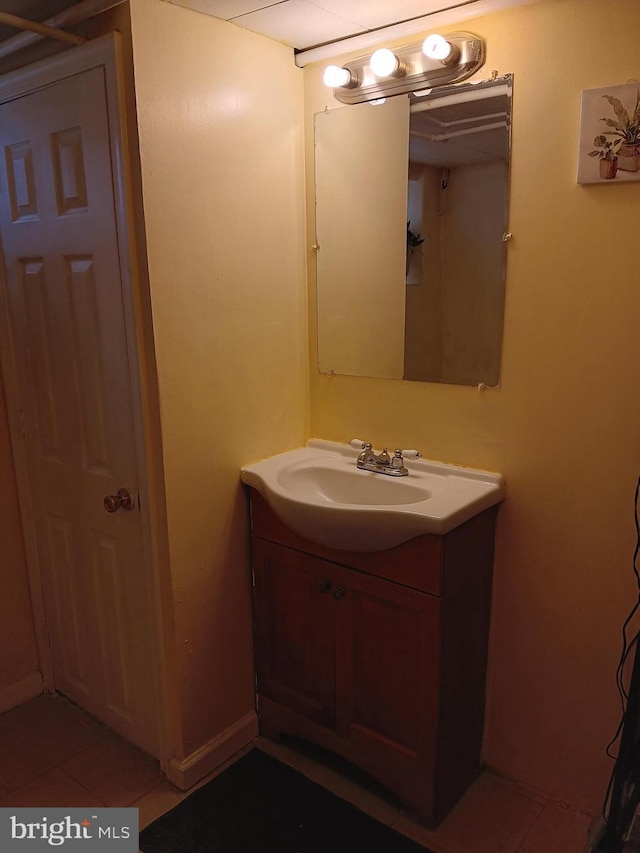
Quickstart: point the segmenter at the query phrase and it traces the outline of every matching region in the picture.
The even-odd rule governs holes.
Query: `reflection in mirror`
[[[512,76],[508,75],[493,81],[444,87],[423,97],[395,97],[377,107],[366,104],[322,112],[316,116],[316,227],[317,245],[318,355],[320,372],[473,385],[496,385],[499,379],[504,303],[505,237],[507,218]]]
[[[404,273],[406,260],[405,241],[407,198],[407,169],[409,101],[403,96],[389,99],[380,105],[361,104],[316,114],[316,217],[318,293],[318,333],[319,365],[321,372],[400,379],[403,373],[405,296]]]

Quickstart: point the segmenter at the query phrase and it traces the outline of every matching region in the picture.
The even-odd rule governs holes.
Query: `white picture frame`
[[[640,182],[640,81],[591,89],[582,90],[577,184],[611,184],[633,181]],[[628,141],[635,139],[635,143]]]

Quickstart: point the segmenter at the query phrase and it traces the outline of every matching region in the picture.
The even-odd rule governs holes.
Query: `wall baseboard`
[[[43,680],[40,672],[34,672],[16,682],[0,688],[0,714],[36,697],[43,692]]]
[[[184,791],[190,788],[230,758],[236,753],[255,739],[258,735],[258,719],[255,711],[251,711],[214,738],[203,745],[183,759],[172,758],[169,763],[168,776],[172,784]]]

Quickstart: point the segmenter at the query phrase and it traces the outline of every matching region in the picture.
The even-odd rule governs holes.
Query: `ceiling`
[[[400,26],[403,30],[397,35],[405,35],[412,31],[417,33],[428,29],[432,20],[440,26],[446,21],[464,20],[500,8],[518,5],[536,0],[278,0],[167,0],[176,4],[230,21],[235,24],[291,46],[297,51],[309,51],[347,39],[354,39],[354,47],[365,38],[368,45],[379,39],[395,37],[390,33],[377,34],[381,29]]]
[[[288,45],[298,51],[304,52],[345,39],[355,39],[354,49],[361,38],[376,39],[395,37],[393,33],[377,34],[381,28],[398,25],[403,29],[397,35],[404,35],[413,29],[416,33],[429,29],[431,22],[435,25],[466,19],[501,8],[518,5],[536,0],[277,0],[166,0],[181,6],[220,18]],[[64,9],[78,4],[69,0],[2,0],[2,11],[42,22]],[[0,42],[16,34],[17,30],[0,25]]]
[[[277,3],[266,0],[168,0],[174,3],[228,20],[245,28],[255,31],[300,50],[358,35],[393,24],[425,16],[446,8],[473,5],[469,0],[385,0],[299,0],[281,0]]]

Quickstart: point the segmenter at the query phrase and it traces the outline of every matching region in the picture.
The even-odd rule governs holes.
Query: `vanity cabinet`
[[[260,733],[277,740],[284,733],[319,744],[358,765],[398,795],[408,812],[429,826],[438,823],[480,770],[492,566],[495,507],[482,513],[445,536],[422,536],[384,552],[358,553],[332,550],[303,539],[280,523],[258,492],[251,491],[255,642]]]

